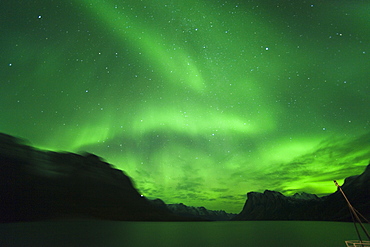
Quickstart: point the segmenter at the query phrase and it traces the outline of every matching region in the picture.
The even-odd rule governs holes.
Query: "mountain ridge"
[[[262,193],[258,192],[248,192],[247,199],[242,210],[233,220],[305,220],[328,221],[352,221],[348,206],[343,196],[339,190],[331,194],[322,197],[318,197],[314,194],[302,193],[301,195],[285,196],[279,192],[266,190]],[[370,218],[370,163],[362,174],[349,177],[345,179],[344,183],[341,187],[352,205],[366,218]]]
[[[182,217],[153,206],[146,198],[142,197],[134,187],[131,180],[123,171],[116,169],[96,155],[87,153],[81,155],[73,153],[62,153],[38,150],[26,145],[21,140],[9,135],[0,133],[0,222],[15,222],[49,220],[73,218],[86,218],[110,220],[143,221],[178,221],[201,220],[193,217]]]
[[[241,212],[236,215],[228,213],[222,210],[215,211],[200,207],[187,206],[181,203],[175,204],[165,204],[161,199],[149,200],[138,193],[131,180],[123,171],[116,169],[101,158],[91,153],[78,154],[38,150],[28,145],[23,140],[0,132],[0,222],[34,221],[41,220],[75,218],[87,218],[111,220],[149,221],[248,220],[289,220],[352,221],[347,204],[339,191],[323,197],[302,192],[291,196],[285,196],[279,192],[266,190],[262,193],[256,192],[248,192],[248,197]],[[346,178],[342,187],[353,206],[363,214],[366,218],[370,218],[370,164],[362,174]]]

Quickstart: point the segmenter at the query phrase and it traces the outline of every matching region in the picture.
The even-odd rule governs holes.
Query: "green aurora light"
[[[369,3],[344,1],[263,1],[178,1],[96,0],[52,1],[43,4],[8,1],[1,10],[2,22],[1,52],[0,131],[30,140],[37,147],[52,150],[77,152],[86,151],[99,155],[132,177],[138,190],[146,196],[160,198],[169,203],[180,203],[237,213],[242,209],[247,191],[279,190],[288,195],[303,191],[320,194],[331,193],[336,189],[332,182],[362,172],[370,157],[369,105],[370,44]]]

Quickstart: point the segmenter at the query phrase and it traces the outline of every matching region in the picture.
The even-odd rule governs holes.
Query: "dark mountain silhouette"
[[[207,209],[204,207],[196,207],[184,205],[183,203],[175,204],[165,204],[162,200],[158,199],[156,199],[151,201],[153,205],[154,205],[164,210],[168,210],[173,213],[180,216],[189,217],[193,217],[200,218],[205,220],[218,221],[224,221],[229,220],[236,216],[236,214],[226,213],[225,211],[221,210],[211,210]]]
[[[264,193],[251,192],[247,194],[248,198],[241,213],[236,216],[233,220],[304,220],[327,221],[353,221],[346,202],[339,190],[332,194],[320,198],[315,195],[305,193],[301,194],[297,194],[291,197],[285,196],[279,192],[266,190]],[[346,178],[344,183],[342,189],[353,206],[366,218],[370,219],[370,165],[368,165],[362,174]]]
[[[154,206],[135,189],[129,177],[120,170],[114,168],[99,157],[89,153],[81,155],[70,153],[47,152],[34,149],[18,139],[12,136],[0,133],[0,222],[34,221],[41,220],[76,218],[90,218],[110,220],[123,220],[148,221],[152,220],[159,221],[196,220],[197,219],[177,216],[168,210],[164,210]]]
[[[197,217],[208,220],[220,221],[224,221],[229,220],[236,216],[236,214],[226,213],[225,211],[221,210],[211,210],[207,209],[204,207],[199,207],[187,206],[181,203],[177,204],[167,204],[167,206],[171,212],[172,212],[178,215],[189,217]]]
[[[228,220],[232,215],[222,211],[214,211],[208,210],[203,207],[192,207],[181,204],[171,204],[167,205],[161,200],[150,201],[140,195],[133,185],[130,178],[120,170],[116,169],[96,155],[88,153],[83,154],[65,153],[36,150],[19,139],[12,136],[0,133],[0,222],[33,221],[59,219],[88,218],[110,220],[153,221],[221,220]],[[327,196],[319,198],[315,195],[303,193],[288,197],[278,192],[266,190],[264,193],[250,192],[247,200],[241,213],[236,216],[233,220],[311,220],[352,221],[346,202],[339,191]],[[361,175],[353,176],[346,179],[342,188],[354,207],[366,217],[370,219],[370,164]]]

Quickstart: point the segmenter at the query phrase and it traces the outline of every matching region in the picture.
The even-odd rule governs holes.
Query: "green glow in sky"
[[[348,176],[361,173],[370,159],[370,116],[369,105],[370,45],[369,4],[361,2],[355,4],[348,1],[325,2],[321,1],[216,1],[194,0],[180,1],[118,0],[94,1],[81,0],[55,1],[41,5],[33,2],[21,3],[7,0],[1,10],[2,24],[0,67],[1,78],[0,103],[1,116],[0,131],[27,139],[35,146],[51,150],[96,153],[132,177],[138,190],[147,197],[163,199],[166,203],[181,203],[237,213],[241,210],[248,191],[277,190],[288,195],[303,191],[322,195],[336,190],[332,180],[341,180]]]

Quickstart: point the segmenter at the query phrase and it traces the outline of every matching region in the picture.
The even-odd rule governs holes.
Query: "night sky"
[[[322,195],[335,192],[334,178],[341,183],[345,177],[361,173],[370,159],[370,1],[301,1],[171,0],[72,0],[19,1],[7,0],[1,2],[0,17],[0,76],[0,131],[26,139],[35,147],[54,151],[89,152],[99,155],[132,178],[137,189],[148,198],[160,198],[167,203],[179,203],[238,213],[244,205],[247,191],[276,190],[288,195],[303,191]]]

